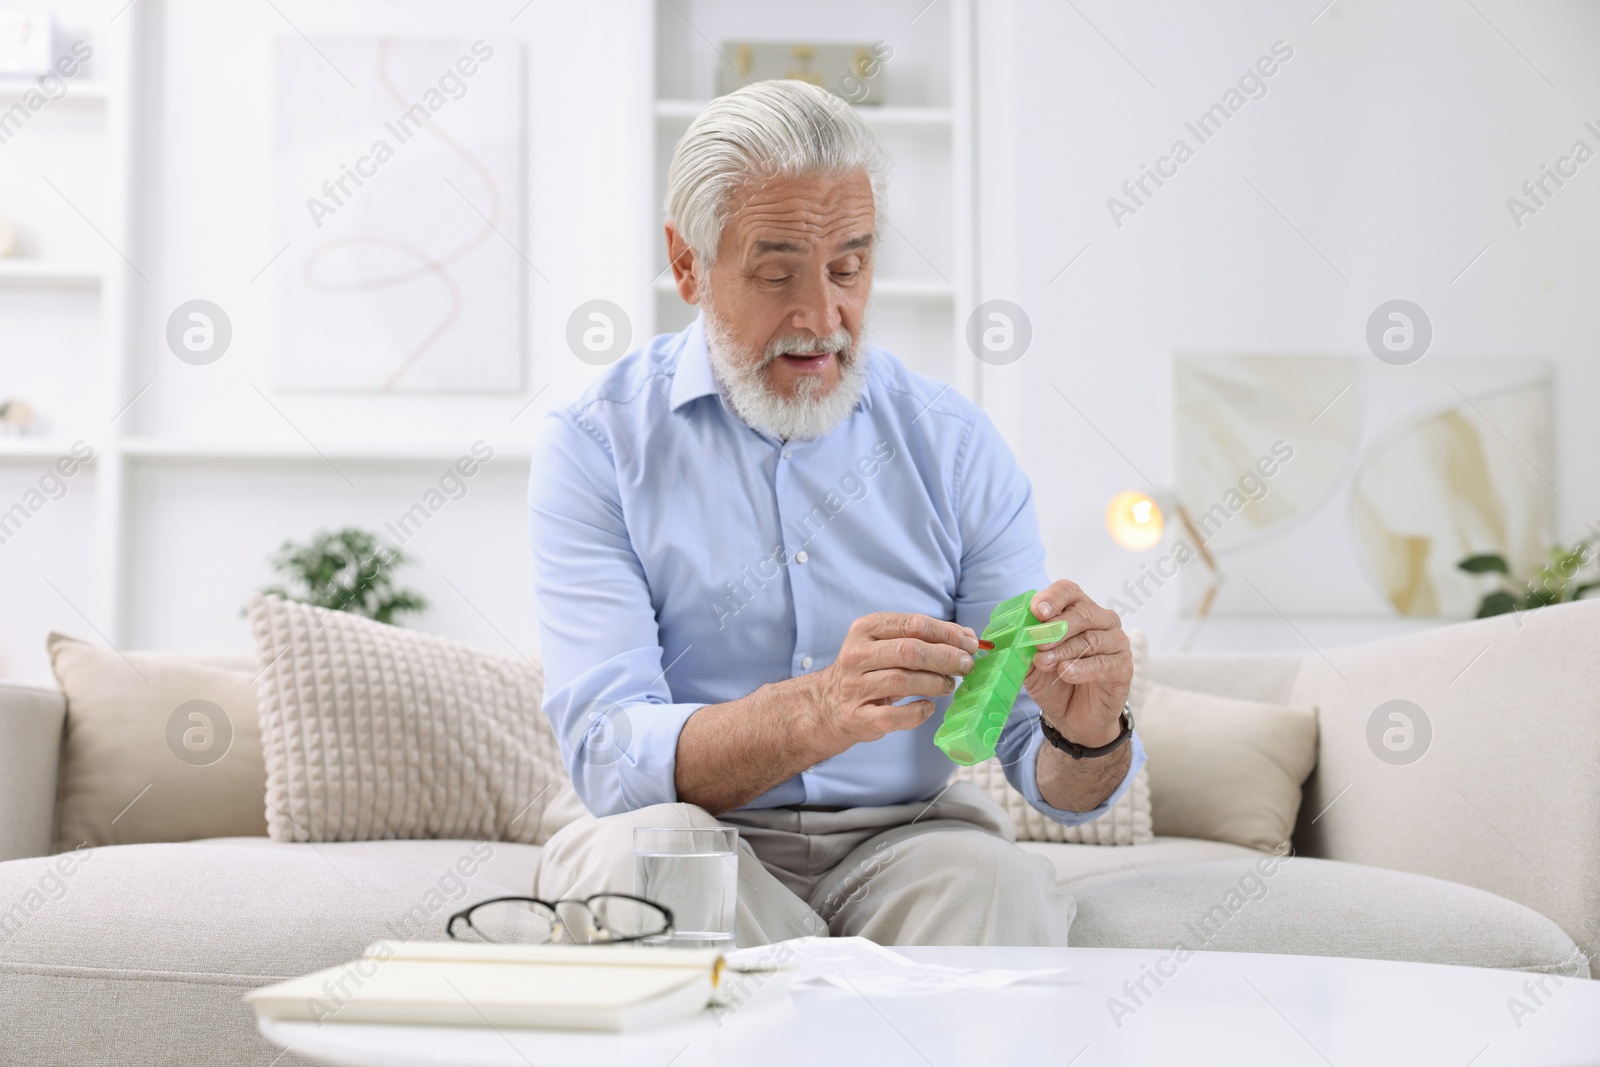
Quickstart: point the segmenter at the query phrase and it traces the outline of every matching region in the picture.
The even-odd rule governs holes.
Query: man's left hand
[[[1120,717],[1131,687],[1133,668],[1130,642],[1116,613],[1098,605],[1074,583],[1061,579],[1036,595],[1030,608],[1041,621],[1065,619],[1070,623],[1068,634],[1061,642],[1040,647],[1024,682],[1027,692],[1037,702],[1046,721],[1069,740],[1090,748],[1110,743],[1121,731]]]

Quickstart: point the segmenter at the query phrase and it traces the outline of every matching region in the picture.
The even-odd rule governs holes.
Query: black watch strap
[[[1040,715],[1039,722],[1045,740],[1058,749],[1068,754],[1074,759],[1094,758],[1104,756],[1114,752],[1127,742],[1132,735],[1134,728],[1133,716],[1129,707],[1125,704],[1121,717],[1122,727],[1118,736],[1107,744],[1091,748],[1080,745],[1067,739]]]

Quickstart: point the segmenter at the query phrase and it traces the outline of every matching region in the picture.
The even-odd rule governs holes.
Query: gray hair
[[[741,188],[773,178],[865,172],[871,187],[878,228],[885,218],[890,158],[880,139],[845,100],[818,87],[795,80],[759,81],[711,101],[690,125],[676,147],[668,171],[665,213],[705,265],[713,264],[733,195]]]

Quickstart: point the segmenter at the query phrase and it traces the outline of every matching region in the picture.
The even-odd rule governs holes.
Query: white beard
[[[746,425],[785,441],[818,439],[839,426],[855,408],[867,384],[867,354],[842,327],[827,337],[816,339],[803,335],[784,335],[771,342],[759,360],[752,360],[749,352],[740,350],[725,322],[711,309],[708,291],[701,305],[711,366],[730,408]],[[824,393],[821,377],[805,376],[798,380],[795,397],[785,398],[774,393],[767,380],[766,371],[782,354],[824,351],[834,351],[841,375],[836,387]]]

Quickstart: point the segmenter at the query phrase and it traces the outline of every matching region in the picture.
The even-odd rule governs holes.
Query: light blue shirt
[[[833,661],[854,619],[876,611],[921,613],[981,630],[998,601],[1048,583],[1030,484],[988,417],[949,386],[911,372],[889,352],[869,345],[868,387],[854,412],[824,438],[787,444],[751,429],[729,410],[713,376],[700,319],[678,334],[659,336],[617,363],[575,402],[550,413],[532,462],[530,512],[547,684],[545,705],[579,796],[599,816],[675,800],[675,753],[682,725],[700,706],[743,698],[762,685],[823,669]],[[925,724],[856,746],[783,782],[747,806],[879,806],[933,798],[956,769],[932,741],[950,697]],[[1145,758],[1136,735],[1128,776],[1101,807],[1080,815],[1043,802],[1036,779],[1038,706],[1023,692],[997,746],[1008,778],[1036,809],[1065,824],[1101,816],[1126,790]]]

